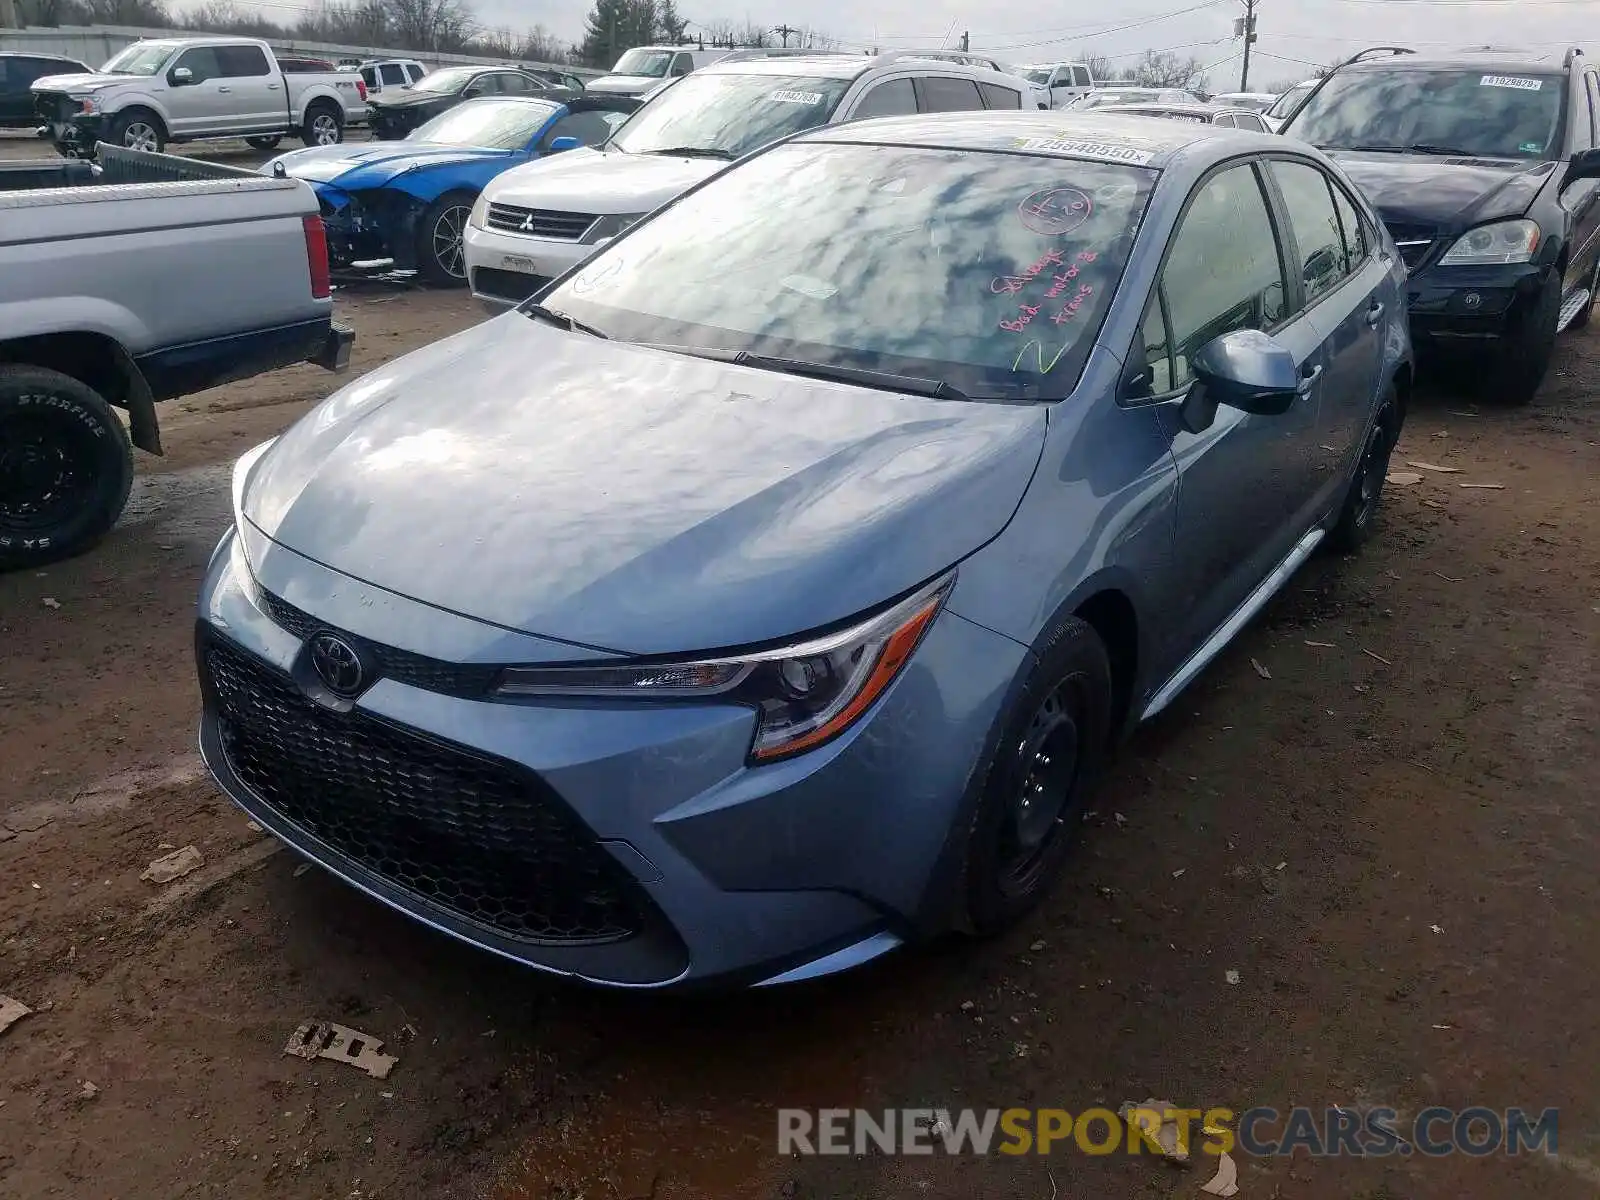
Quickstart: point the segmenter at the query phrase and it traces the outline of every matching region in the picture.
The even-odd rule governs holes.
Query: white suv
[[[917,57],[914,52],[895,52],[873,58],[841,54],[735,59],[697,69],[643,106],[600,148],[573,148],[501,174],[486,186],[472,212],[465,240],[466,263],[474,295],[492,309],[520,303],[635,222],[740,157],[781,138],[812,127],[872,117],[985,109],[1045,108],[1048,104],[1028,81],[990,69]]]

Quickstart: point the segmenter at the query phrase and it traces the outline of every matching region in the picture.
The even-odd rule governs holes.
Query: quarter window
[[[864,95],[853,115],[857,119],[885,116],[914,114],[918,111],[914,87],[910,79],[893,79],[877,85]]]
[[[1072,68],[1072,75],[1074,86],[1085,87],[1092,86],[1092,80],[1087,66],[1076,66]]]
[[[1239,329],[1272,329],[1284,319],[1286,290],[1282,264],[1267,204],[1254,168],[1247,164],[1225,170],[1207,180],[1195,195],[1172,242],[1160,283],[1168,319],[1167,341],[1171,348],[1170,387],[1181,387],[1191,379],[1188,363],[1195,352],[1214,338]]]
[[[1308,306],[1337,286],[1347,274],[1346,253],[1338,217],[1335,211],[1329,181],[1322,171],[1308,164],[1280,161],[1271,162],[1269,168],[1282,194],[1299,256],[1298,270],[1305,289],[1305,300]]]
[[[982,109],[983,105],[976,84],[971,79],[936,76],[927,76],[919,81],[923,103],[923,111],[930,112],[970,111]]]
[[[1232,114],[1222,113],[1215,117],[1213,124],[1220,127],[1235,128],[1236,124],[1235,120]]]
[[[1345,256],[1344,266],[1346,274],[1353,274],[1358,271],[1368,256],[1371,244],[1367,225],[1353,204],[1339,187],[1335,185],[1332,190],[1336,210],[1338,214],[1343,237]]]
[[[414,82],[421,79],[425,73],[423,68],[418,64],[413,63],[406,66],[405,70],[411,82]]]

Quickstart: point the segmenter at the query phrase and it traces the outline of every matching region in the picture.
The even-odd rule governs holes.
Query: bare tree
[[[463,0],[387,0],[386,6],[393,35],[402,44],[412,49],[454,51],[465,47],[477,32],[478,27],[472,11]]]
[[[1205,67],[1194,57],[1181,58],[1170,52],[1146,51],[1136,67],[1132,68],[1131,77],[1143,86],[1193,89],[1206,87]]]
[[[1106,55],[1094,52],[1090,52],[1082,56],[1081,60],[1088,69],[1092,80],[1098,82],[1111,80],[1115,78],[1115,70],[1112,60]]]

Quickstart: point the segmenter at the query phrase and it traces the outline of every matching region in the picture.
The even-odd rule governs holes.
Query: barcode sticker
[[[1495,76],[1483,76],[1479,86],[1488,87],[1507,88],[1520,90],[1533,91],[1542,90],[1543,80],[1534,78]]]
[[[822,103],[824,97],[821,93],[791,90],[779,90],[770,94],[769,99],[779,102],[813,105]]]

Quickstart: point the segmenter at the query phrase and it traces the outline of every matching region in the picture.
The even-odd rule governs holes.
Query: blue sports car
[[[466,284],[462,239],[470,211],[483,187],[500,173],[550,153],[602,142],[640,103],[631,97],[573,95],[560,97],[500,97],[468,101],[435,118],[400,141],[307,148],[280,155],[261,170],[307,181],[317,194],[327,228],[331,262],[335,270],[368,267],[414,269],[429,286],[452,287]]]

